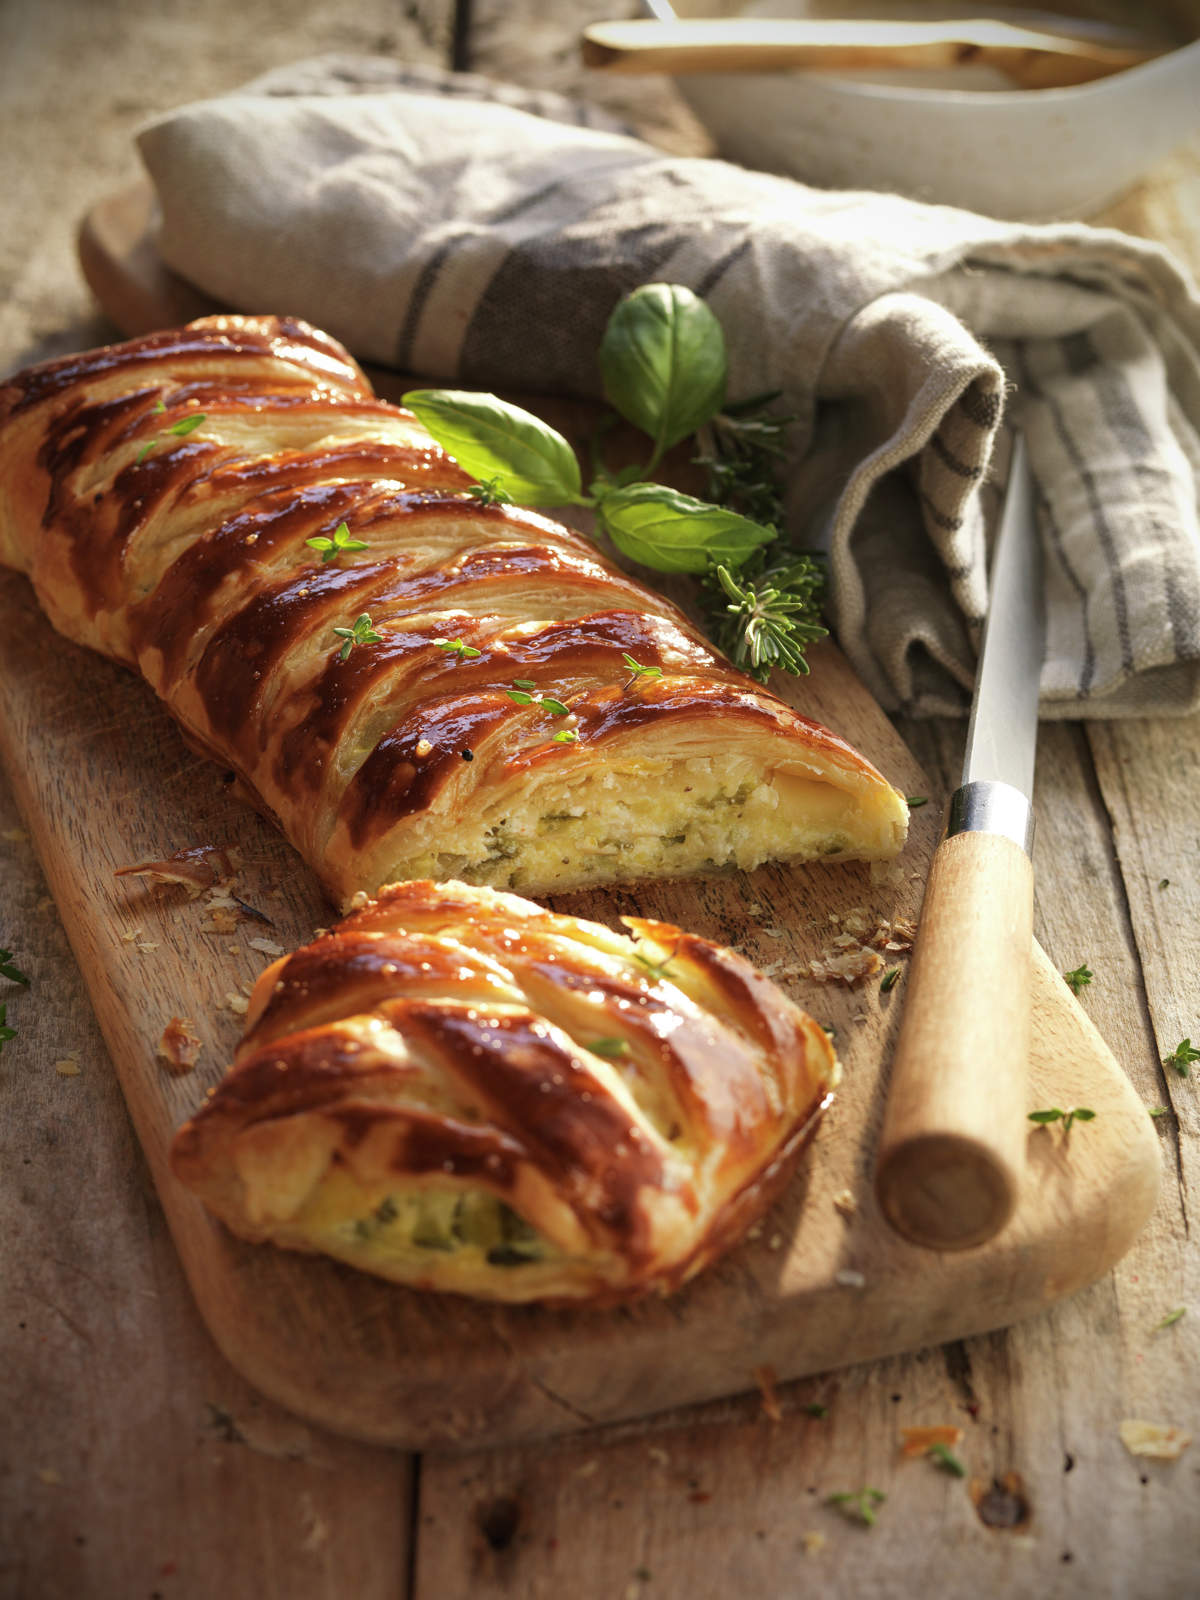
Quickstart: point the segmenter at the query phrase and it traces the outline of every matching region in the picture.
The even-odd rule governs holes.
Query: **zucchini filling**
[[[475,1252],[491,1266],[518,1266],[545,1259],[553,1252],[550,1243],[504,1202],[486,1191],[426,1190],[411,1195],[387,1195],[370,1213],[345,1224],[351,1241],[375,1254],[408,1254],[416,1252]]]

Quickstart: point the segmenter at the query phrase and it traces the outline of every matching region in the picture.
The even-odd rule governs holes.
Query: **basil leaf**
[[[494,396],[454,390],[422,390],[404,394],[402,403],[413,411],[435,439],[470,474],[479,479],[499,479],[505,492],[517,503],[528,505],[558,505],[581,502],[581,476],[575,453],[566,440],[537,417]]]
[[[655,441],[652,467],[666,450],[689,435],[719,411],[724,403],[727,369],[725,342],[720,324],[705,302],[681,285],[648,284],[621,300],[609,320],[598,355],[606,396],[615,409]]]
[[[599,507],[602,520],[614,544],[625,556],[657,571],[703,573],[715,562],[734,567],[742,565],[756,548],[775,539],[772,531],[729,511],[656,484],[637,484],[605,494]]]

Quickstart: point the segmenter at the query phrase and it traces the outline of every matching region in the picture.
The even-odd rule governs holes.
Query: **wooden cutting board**
[[[781,1381],[1006,1325],[1095,1280],[1128,1248],[1155,1205],[1161,1157],[1145,1107],[1043,953],[1035,947],[1034,1052],[1028,1105],[1091,1106],[1097,1117],[1070,1132],[1029,1126],[1026,1179],[1016,1217],[995,1241],[973,1250],[944,1256],[904,1244],[881,1221],[871,1191],[871,1162],[905,985],[822,986],[801,974],[855,907],[883,917],[918,916],[923,880],[939,833],[941,800],[832,643],[811,651],[812,677],[776,685],[787,699],[858,744],[905,793],[931,796],[914,814],[911,841],[896,865],[783,868],[560,897],[554,905],[607,922],[631,910],[679,923],[745,952],[835,1032],[846,1080],[803,1169],[756,1235],[677,1296],[604,1311],[492,1306],[406,1290],[326,1260],[243,1244],[229,1236],[171,1176],[165,1159],[171,1136],[225,1069],[239,1034],[238,999],[277,946],[291,948],[333,917],[312,876],[281,838],[230,794],[223,772],[193,755],[141,681],[52,633],[23,578],[0,574],[0,750],[86,980],[161,1201],[203,1317],[232,1365],[271,1397],[337,1432],[404,1447],[476,1447],[629,1418],[750,1388],[767,1368]],[[243,861],[234,892],[249,910],[215,915],[203,899],[114,875],[117,868],[195,844],[237,845]],[[155,1054],[170,1018],[191,1018],[204,1046],[195,1072],[177,1077]]]

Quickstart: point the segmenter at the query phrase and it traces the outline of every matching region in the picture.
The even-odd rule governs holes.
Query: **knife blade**
[[[953,834],[974,827],[1004,833],[1032,854],[1032,792],[1036,744],[1038,687],[1045,646],[1045,614],[1040,545],[1037,538],[1033,486],[1024,438],[1018,433],[1014,442],[1004,505],[992,558],[989,599],[965,748],[962,785],[951,798],[947,832]]]
[[[1033,909],[1032,802],[1039,680],[1045,645],[1045,612],[1034,491],[1023,437],[1017,432],[992,560],[987,609],[960,785],[948,805],[946,831],[931,864],[909,976],[876,1166],[876,1193],[888,1223],[910,1241],[945,1251],[983,1244],[1006,1224],[1017,1203],[1026,1137]]]

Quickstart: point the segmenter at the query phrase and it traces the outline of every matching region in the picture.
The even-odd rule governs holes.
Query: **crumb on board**
[[[246,941],[249,948],[272,957],[282,956],[286,953],[284,946],[273,940],[263,937],[254,937]]]
[[[916,933],[916,924],[907,917],[886,918],[862,906],[857,906],[844,913],[830,912],[827,921],[839,930],[818,957],[811,960],[803,970],[805,975],[820,983],[840,982],[849,987],[880,972],[885,964],[880,952],[894,954],[910,952]]]
[[[763,1414],[773,1423],[782,1422],[782,1413],[776,1391],[776,1375],[773,1367],[769,1365],[761,1365],[754,1368],[752,1375],[760,1393]]]
[[[1191,1435],[1179,1427],[1138,1419],[1125,1419],[1120,1422],[1118,1431],[1123,1445],[1132,1455],[1162,1460],[1177,1460],[1191,1443]]]
[[[224,997],[223,1004],[232,1013],[239,1016],[243,1016],[248,1012],[249,1002],[247,997],[237,992],[227,991]]]
[[[668,1452],[664,1449],[658,1446],[650,1446],[647,1451],[648,1458],[657,1465],[665,1468],[669,1465],[670,1459]]]
[[[815,958],[808,964],[807,975],[819,983],[841,982],[850,987],[880,971],[884,964],[878,952],[856,943],[852,948],[826,950],[820,957]]]
[[[180,849],[164,859],[143,862],[116,869],[115,876],[142,876],[157,884],[182,886],[193,900],[207,889],[232,882],[241,863],[237,850],[231,847],[193,846]]]
[[[201,1050],[201,1040],[194,1030],[194,1024],[191,1018],[172,1017],[164,1028],[157,1047],[156,1056],[173,1074],[183,1075],[193,1070]]]
[[[962,1443],[964,1434],[962,1429],[954,1425],[933,1424],[900,1427],[902,1457],[909,1459],[924,1456],[937,1444],[952,1450]]]
[[[816,1555],[822,1551],[826,1543],[826,1536],[817,1530],[810,1530],[803,1534],[801,1540],[801,1547],[805,1556]]]
[[[905,868],[895,861],[874,860],[869,865],[869,880],[872,887],[897,888],[905,879]]]
[[[29,843],[29,835],[23,828],[14,827],[4,830],[0,835],[7,844],[18,845]]]
[[[51,1487],[60,1485],[62,1481],[61,1475],[58,1470],[52,1467],[40,1467],[36,1469],[36,1477],[43,1485]]]
[[[306,1490],[302,1493],[300,1503],[301,1520],[305,1531],[300,1547],[305,1554],[315,1554],[327,1544],[332,1530],[328,1521],[317,1511],[311,1492]]]
[[[854,1269],[846,1268],[838,1271],[835,1275],[834,1282],[840,1286],[848,1288],[861,1289],[866,1286],[866,1279],[863,1273]]]
[[[858,1211],[858,1203],[850,1188],[844,1188],[833,1196],[832,1203],[835,1209],[842,1215],[848,1218],[853,1217]]]
[[[63,1077],[75,1077],[81,1075],[81,1070],[77,1054],[71,1053],[55,1061],[54,1065],[56,1073]]]
[[[237,902],[229,896],[218,891],[215,891],[206,896],[204,904],[207,918],[201,925],[201,931],[228,934],[236,931],[239,923],[240,911]]]

